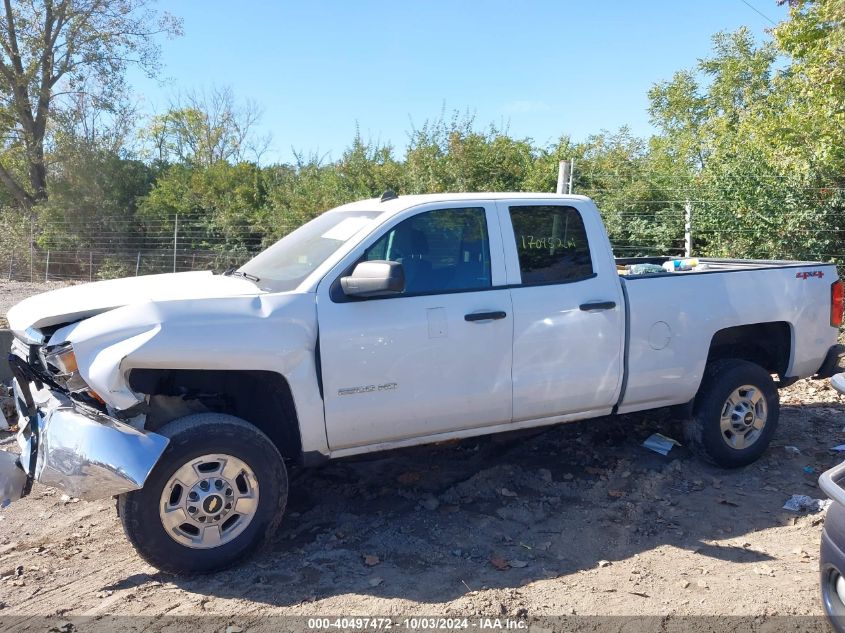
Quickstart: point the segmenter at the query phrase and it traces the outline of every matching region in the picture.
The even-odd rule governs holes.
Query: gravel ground
[[[79,502],[36,484],[31,495],[0,513],[0,612],[10,629],[47,628],[70,631],[65,622],[79,616],[149,616],[144,631],[164,627],[162,616],[191,616],[177,628],[201,630],[208,621],[195,616],[220,616],[221,630],[252,630],[268,615],[424,615],[510,618],[527,624],[542,616],[569,616],[567,630],[632,630],[617,622],[607,626],[585,616],[658,616],[650,630],[771,630],[777,616],[821,616],[818,592],[818,549],[824,514],[792,513],[781,508],[792,493],[823,497],[816,482],[819,473],[839,461],[829,447],[845,442],[845,401],[824,382],[802,381],[782,391],[781,425],[769,452],[750,468],[728,471],[705,465],[680,446],[664,457],[640,446],[654,430],[680,439],[680,431],[665,411],[592,420],[535,431],[506,434],[336,461],[311,470],[292,470],[289,510],[273,545],[232,570],[201,577],[168,577],[142,562],[124,539],[113,501]],[[790,618],[790,630],[827,630],[822,618]],[[561,630],[560,624],[533,621],[531,630]],[[0,445],[11,446],[12,436],[0,435]],[[2,288],[3,299],[19,291]]]

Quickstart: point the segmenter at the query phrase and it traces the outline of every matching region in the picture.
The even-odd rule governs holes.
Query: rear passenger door
[[[514,316],[513,365],[513,411],[514,421],[587,413],[598,415],[609,412],[618,396],[622,373],[624,319],[623,300],[613,261],[597,213],[583,212],[571,203],[554,199],[550,201],[500,202],[499,209]],[[591,245],[588,235],[601,236],[600,244]]]

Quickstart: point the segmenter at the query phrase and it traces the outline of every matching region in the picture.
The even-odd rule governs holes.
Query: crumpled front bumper
[[[0,451],[0,508],[5,507],[14,501],[19,499],[27,493],[28,489],[28,478],[21,465],[18,459],[18,455],[4,451]]]
[[[14,379],[15,398],[20,418],[17,440],[21,450],[20,463],[26,476],[47,485],[61,489],[71,496],[89,500],[105,498],[141,488],[169,442],[166,437],[150,432],[143,432],[123,422],[73,401],[63,393],[45,387],[37,391],[35,383],[21,383]],[[27,416],[25,390],[29,390],[34,406],[35,415]],[[5,477],[0,467],[0,478]],[[4,486],[0,479],[0,490]]]

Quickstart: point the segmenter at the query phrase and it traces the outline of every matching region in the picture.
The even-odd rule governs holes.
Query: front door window
[[[388,260],[403,264],[406,282],[405,295],[432,294],[460,290],[486,289],[492,287],[490,253],[485,211],[481,206],[468,208],[440,209],[424,213],[408,218],[391,229],[366,251],[364,260]]]

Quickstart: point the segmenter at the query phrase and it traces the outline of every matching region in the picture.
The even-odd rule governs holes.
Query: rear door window
[[[534,205],[530,206],[511,206],[509,210],[515,236],[521,276],[522,285],[535,285],[572,282],[592,277],[594,273],[586,231],[580,214],[574,207],[551,205]]]

